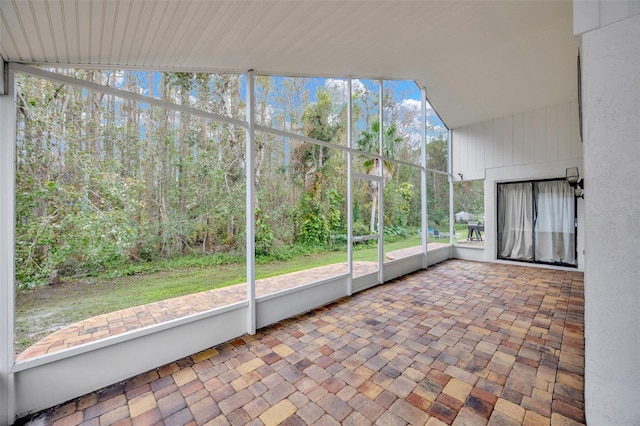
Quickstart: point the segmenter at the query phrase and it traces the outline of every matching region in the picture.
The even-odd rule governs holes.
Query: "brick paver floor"
[[[85,319],[60,329],[48,335],[25,350],[16,357],[17,362],[34,358],[137,329],[239,302],[246,299],[246,283],[225,287],[169,299],[112,312]],[[256,280],[256,293],[258,297],[323,279],[348,273],[347,263],[339,263]],[[353,264],[353,275],[355,278],[378,270],[376,262],[356,261]],[[393,251],[387,254],[389,261],[421,253],[421,246]],[[442,243],[429,243],[430,250],[448,246]]]
[[[211,425],[243,424],[262,425],[340,424],[351,425],[383,424],[458,425],[575,425],[584,423],[584,401],[583,274],[576,271],[561,271],[529,267],[451,260],[359,293],[316,310],[259,330],[256,335],[239,338],[35,415],[28,423],[63,425],[89,424],[94,425],[120,424]]]

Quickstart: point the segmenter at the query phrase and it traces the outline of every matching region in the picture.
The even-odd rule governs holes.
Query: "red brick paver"
[[[517,425],[526,424],[569,425],[584,424],[583,274],[579,272],[451,260],[354,295],[314,311],[259,330],[255,336],[246,336],[133,378],[128,381],[69,402],[35,416],[32,424],[258,424],[338,424]]]

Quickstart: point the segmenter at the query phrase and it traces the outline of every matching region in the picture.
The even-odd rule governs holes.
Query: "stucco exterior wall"
[[[587,235],[586,240],[585,294],[585,392],[587,421],[589,425],[640,425],[640,247],[638,238],[640,228],[640,15],[636,15],[582,35],[583,80],[583,109],[585,124],[585,194]]]

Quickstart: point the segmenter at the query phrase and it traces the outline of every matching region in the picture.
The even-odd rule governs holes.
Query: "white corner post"
[[[7,88],[8,84],[5,80],[8,76],[8,70],[4,69],[8,66],[5,62],[0,59],[0,96],[8,95]]]
[[[584,288],[585,386],[584,390],[586,423],[590,425],[640,425],[640,250],[637,237],[640,232],[640,175],[637,168],[640,163],[640,42],[640,4],[631,1],[635,15],[602,25],[582,34],[582,105],[584,128],[584,179],[585,245]],[[620,9],[614,2],[603,0],[595,3],[595,12],[600,11],[600,17],[595,13],[593,25],[610,18],[613,11]],[[582,2],[574,1],[574,8],[578,8]],[[592,22],[585,22],[580,27],[591,26]]]
[[[427,118],[426,95],[426,89],[424,86],[421,90],[421,116],[422,120],[421,145],[421,218],[422,254],[422,267],[426,269],[428,265],[427,256],[428,233],[427,188],[427,131],[428,123]]]
[[[448,131],[447,146],[447,173],[449,185],[449,220],[450,250],[450,254],[453,258],[453,246],[455,237],[454,226],[455,219],[454,212],[454,190],[452,172],[452,135],[451,131]]]
[[[256,333],[255,261],[255,209],[256,205],[255,170],[255,84],[254,72],[251,69],[246,75],[246,116],[248,127],[246,131],[245,154],[246,202],[246,261],[247,299],[249,303],[248,312],[248,324],[247,332],[252,335]]]
[[[385,181],[384,172],[384,120],[383,97],[383,79],[379,79],[379,84],[379,157],[379,169],[378,173],[381,179],[378,183],[378,259],[378,283],[384,283],[384,222],[383,218],[384,212],[384,205],[383,201],[384,197],[384,185]]]
[[[348,272],[347,295],[350,296],[353,294],[353,214],[352,165],[353,134],[352,117],[352,79],[348,78],[348,89],[347,130],[347,211],[347,264]]]
[[[16,116],[15,95],[13,73],[4,62],[0,60],[0,72],[2,79],[2,87],[0,91],[0,425],[12,424],[15,419],[14,381],[12,372],[14,361],[14,313],[15,305],[14,261],[15,183],[15,144]]]

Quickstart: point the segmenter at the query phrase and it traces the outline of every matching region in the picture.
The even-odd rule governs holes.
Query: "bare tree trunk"
[[[155,161],[153,153],[153,139],[154,135],[145,132],[146,144],[144,175],[144,179],[145,183],[144,188],[144,204],[146,212],[146,222],[150,223],[153,217],[153,203],[152,199],[153,193],[153,166]],[[150,73],[150,87],[154,88],[154,73]]]
[[[160,108],[158,116],[159,123],[157,139],[160,146],[159,169],[157,185],[156,205],[157,205],[156,219],[158,239],[158,253],[162,255],[165,254],[164,233],[165,226],[166,196],[165,192],[171,175],[170,161],[168,149],[167,132],[167,128],[169,117],[166,109]],[[163,100],[168,100],[167,75],[163,73],[161,79],[161,95]]]

